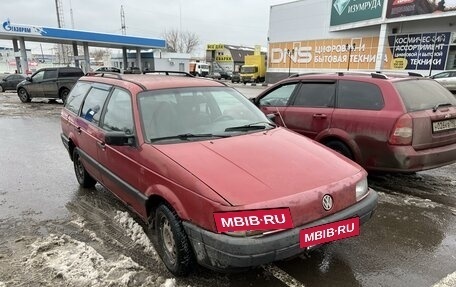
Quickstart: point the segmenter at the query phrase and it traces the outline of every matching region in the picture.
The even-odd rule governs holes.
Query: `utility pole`
[[[71,28],[73,29],[75,28],[74,21],[73,13],[72,4],[71,0],[70,1],[70,10],[71,24]]]
[[[122,4],[121,6],[121,13],[120,11],[121,17],[121,27],[122,35],[126,35],[126,29],[125,18],[125,14],[124,9]]]
[[[56,10],[57,15],[58,25],[59,28],[63,28],[65,27],[64,20],[64,16],[63,5],[62,0],[55,0]],[[61,63],[65,64],[69,63],[67,50],[65,45],[61,44],[58,47],[59,54],[58,61],[60,65]]]

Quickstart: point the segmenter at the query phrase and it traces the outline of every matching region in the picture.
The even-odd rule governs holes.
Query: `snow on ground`
[[[419,207],[432,209],[443,206],[443,205],[428,199],[421,198],[409,195],[398,194],[398,193],[391,194],[379,191],[377,191],[379,198],[381,202],[385,202],[396,205],[407,205]]]
[[[114,220],[116,221],[124,228],[128,235],[134,242],[143,247],[145,252],[154,255],[157,260],[157,254],[149,239],[145,233],[142,227],[130,216],[128,212],[117,211]]]
[[[93,248],[82,242],[73,239],[67,235],[56,236],[52,234],[45,238],[36,240],[31,246],[32,252],[30,256],[25,260],[24,264],[26,268],[39,269],[50,274],[51,278],[62,280],[67,284],[71,286],[92,286],[96,287],[111,286],[158,286],[163,285],[167,287],[175,286],[175,279],[172,283],[157,275],[153,276],[141,266],[136,263],[130,258],[120,254],[118,258],[110,259],[105,258],[101,255]]]

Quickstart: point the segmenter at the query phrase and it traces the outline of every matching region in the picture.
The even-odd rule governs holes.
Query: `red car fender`
[[[171,190],[166,186],[160,184],[154,185],[153,185],[146,189],[145,195],[149,198],[155,195],[160,197],[164,199],[176,212],[180,219],[185,220],[189,220],[189,216],[187,211],[179,198],[176,194],[176,193]]]

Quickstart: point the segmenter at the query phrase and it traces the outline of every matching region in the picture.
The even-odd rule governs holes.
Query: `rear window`
[[[381,91],[377,85],[370,83],[364,82],[350,81],[340,80],[338,87],[338,93],[337,106],[338,108],[349,109],[374,110],[380,110],[384,107],[384,103],[383,98]]]
[[[456,100],[452,93],[435,81],[431,80],[407,80],[405,81],[401,81],[394,83],[395,88],[397,89],[404,103],[408,112],[410,112],[431,109],[437,105],[442,104],[449,104],[456,105]]]
[[[75,69],[60,69],[59,72],[59,77],[81,77],[85,74],[81,71],[83,70]]]

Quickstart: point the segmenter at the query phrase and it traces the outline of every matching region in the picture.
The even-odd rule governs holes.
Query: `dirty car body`
[[[222,270],[252,267],[297,255],[305,251],[299,247],[299,231],[304,228],[358,216],[362,224],[371,217],[377,204],[377,194],[367,186],[366,172],[358,165],[308,138],[274,125],[249,101],[235,90],[210,79],[177,76],[153,75],[123,75],[115,78],[99,76],[82,77],[72,91],[61,115],[62,140],[73,161],[77,178],[81,185],[89,187],[99,182],[117,196],[149,225],[151,239],[169,271],[177,275],[186,275],[190,270],[194,261],[213,269]],[[273,230],[250,232],[217,232],[213,213],[264,209],[289,208],[293,222],[293,228],[285,230]],[[324,195],[330,195],[334,203],[331,209],[325,210],[322,205]]]
[[[430,169],[450,164],[456,162],[456,99],[450,92],[432,79],[414,76],[396,75],[388,75],[376,73],[337,73],[332,74],[323,74],[305,75],[289,78],[273,86],[258,96],[255,102],[265,114],[276,114],[277,123],[330,147],[358,163],[369,171],[412,172]]]

